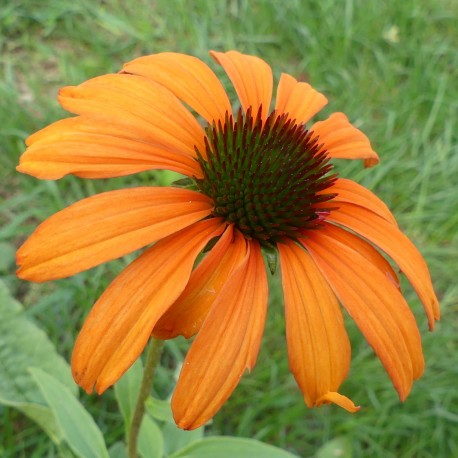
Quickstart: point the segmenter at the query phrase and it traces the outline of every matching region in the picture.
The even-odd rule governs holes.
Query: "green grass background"
[[[458,3],[454,0],[287,0],[195,0],[78,0],[0,0],[0,273],[13,292],[25,305],[30,316],[44,329],[67,360],[85,314],[112,277],[128,262],[123,259],[71,278],[37,286],[16,280],[14,273],[14,250],[42,219],[76,200],[99,191],[137,184],[167,183],[168,176],[157,172],[119,179],[95,181],[66,178],[58,182],[42,182],[16,173],[14,169],[28,134],[65,115],[54,99],[60,86],[79,83],[90,77],[119,70],[122,63],[138,56],[167,50],[193,54],[209,62],[207,51],[235,49],[260,56],[272,64],[276,78],[282,70],[309,81],[331,100],[323,115],[342,110],[370,137],[383,162],[376,169],[364,170],[360,164],[337,164],[340,172],[374,190],[390,205],[405,232],[413,239],[428,261],[444,314],[434,333],[428,333],[420,302],[406,283],[404,290],[422,331],[427,367],[424,377],[416,383],[406,403],[400,403],[380,363],[352,323],[347,323],[353,346],[352,370],[341,391],[364,407],[354,416],[335,407],[307,410],[288,370],[285,344],[281,292],[278,278],[271,279],[271,301],[267,327],[257,367],[246,376],[206,432],[257,438],[305,457],[313,457],[320,446],[335,437],[345,437],[355,457],[458,457],[458,243],[458,82]],[[51,443],[32,422],[11,409],[0,407],[0,447],[8,457],[56,456]],[[109,445],[122,437],[122,421],[110,392],[100,398],[83,396],[83,400],[103,430]],[[159,395],[167,397],[176,366],[188,346],[184,339],[168,343],[155,388]]]

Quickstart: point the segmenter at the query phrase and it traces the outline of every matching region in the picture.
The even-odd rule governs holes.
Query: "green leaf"
[[[24,403],[15,406],[26,415],[37,423],[45,432],[55,444],[60,444],[63,439],[63,435],[61,430],[57,423],[54,415],[50,408],[41,405],[35,404],[29,404]]]
[[[124,442],[118,441],[110,447],[108,451],[109,453],[109,457],[112,458],[128,458],[127,450],[126,446]]]
[[[338,437],[329,441],[322,446],[316,453],[315,458],[352,458],[352,450],[350,441],[344,437]]]
[[[169,401],[160,400],[153,397],[149,396],[146,402],[146,410],[154,419],[168,423],[175,424],[171,409],[171,406]]]
[[[64,439],[76,455],[82,458],[108,458],[108,452],[101,432],[90,415],[73,395],[69,389],[55,378],[39,368],[32,368],[30,371],[38,386],[51,409],[62,431]]]
[[[127,432],[130,426],[133,412],[138,398],[143,372],[143,366],[140,358],[135,362],[131,367],[114,386],[115,396],[124,419],[125,428]]]
[[[28,370],[31,367],[39,365],[45,372],[52,375],[71,390],[73,394],[77,394],[77,388],[71,376],[70,368],[63,358],[58,355],[53,345],[43,331],[38,328],[26,315],[21,304],[10,295],[5,285],[0,280],[0,403],[16,408],[33,420],[41,427],[55,444],[59,444],[62,440],[62,434],[52,411],[46,406],[46,402]]]
[[[38,388],[27,371],[29,367],[40,367],[47,373],[52,375],[68,387],[76,394],[77,388],[72,378],[68,364],[58,355],[53,345],[42,330],[37,327],[25,314],[22,305],[11,297],[5,285],[0,280],[0,403],[12,406],[18,407],[22,404],[46,404]]]
[[[297,458],[297,456],[278,448],[268,445],[253,439],[226,437],[209,437],[193,443],[173,454],[168,457],[171,458],[266,458]]]
[[[162,433],[155,421],[147,414],[143,418],[138,439],[138,453],[144,458],[162,458],[164,451],[164,442]]]
[[[183,430],[179,428],[173,423],[167,423],[162,427],[162,432],[164,439],[165,454],[167,456],[194,442],[198,441],[202,439],[204,434],[204,427],[201,427],[194,430],[189,431]]]

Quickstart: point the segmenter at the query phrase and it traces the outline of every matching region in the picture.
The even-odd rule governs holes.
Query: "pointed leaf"
[[[42,330],[29,320],[24,312],[21,304],[12,298],[4,284],[0,281],[0,403],[17,407],[21,404],[46,404],[41,394],[27,370],[30,366],[39,366],[46,372],[52,375],[72,390],[72,394],[76,394],[76,386],[72,379],[68,365],[57,353],[53,345]]]
[[[139,455],[144,458],[160,458],[163,456],[164,444],[162,433],[155,421],[148,415],[145,415],[142,422],[138,439],[138,447]]]
[[[44,397],[51,408],[62,431],[64,438],[74,453],[81,458],[109,458],[102,434],[93,419],[80,403],[73,395],[70,390],[51,375],[38,368],[32,368],[30,371]]]
[[[36,404],[21,403],[14,406],[19,410],[37,423],[54,443],[57,445],[61,443],[63,439],[63,435],[61,430],[51,409],[48,407]]]
[[[169,456],[169,458],[250,458],[258,457],[269,458],[293,458],[297,456],[278,448],[274,447],[252,439],[229,437],[216,437],[205,438],[200,441],[194,443]]]

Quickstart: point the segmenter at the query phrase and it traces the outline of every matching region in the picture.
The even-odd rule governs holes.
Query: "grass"
[[[14,169],[28,134],[65,115],[54,99],[60,86],[79,83],[95,75],[119,70],[122,63],[144,54],[169,50],[193,54],[207,60],[208,49],[236,49],[261,56],[273,66],[276,78],[282,70],[307,80],[328,96],[330,103],[324,114],[340,110],[346,112],[354,123],[368,133],[383,162],[375,169],[363,170],[359,164],[337,164],[340,172],[371,188],[390,205],[406,233],[415,241],[428,261],[442,303],[443,317],[434,334],[427,333],[421,306],[408,285],[404,289],[422,330],[427,367],[424,377],[416,383],[406,403],[400,404],[385,372],[352,323],[347,322],[353,346],[352,370],[342,390],[365,407],[356,415],[349,415],[335,407],[307,410],[287,368],[281,296],[278,278],[272,278],[269,318],[258,364],[251,375],[247,375],[208,429],[208,433],[253,437],[283,447],[304,457],[312,457],[323,443],[335,437],[345,437],[350,443],[355,457],[449,457],[458,455],[458,401],[456,356],[458,349],[458,262],[458,149],[457,144],[458,106],[458,33],[456,28],[458,8],[454,0],[389,0],[382,2],[359,0],[292,0],[288,2],[260,0],[194,1],[94,0],[15,0],[0,8],[0,244],[5,261],[1,268],[2,277],[67,358],[83,318],[108,281],[124,266],[124,260],[48,285],[31,285],[15,280],[12,251],[45,217],[84,196],[134,183],[147,184],[163,179],[158,173],[146,173],[136,177],[89,182],[68,177],[58,182],[42,182],[16,173]],[[0,407],[0,448],[10,457],[55,456],[52,446],[36,426],[15,411]],[[109,444],[119,438],[123,431],[111,394],[98,398],[83,398],[105,432]],[[157,390],[166,396],[171,371],[188,344],[182,341],[169,343],[164,359],[166,368],[159,375]]]

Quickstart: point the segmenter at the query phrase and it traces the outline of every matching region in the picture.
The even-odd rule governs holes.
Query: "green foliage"
[[[235,457],[242,458],[252,458],[256,457],[263,458],[294,458],[295,455],[252,439],[221,437],[209,437],[193,443],[181,450],[171,455],[170,458],[202,458],[206,457],[211,458],[231,458]]]
[[[127,429],[131,423],[133,413],[137,401],[138,395],[140,389],[143,370],[141,359],[138,359],[132,366],[116,384],[114,388],[116,400],[117,400],[122,416],[123,416],[125,428]]]
[[[62,441],[62,434],[56,423],[54,415],[47,405],[41,393],[28,372],[29,368],[40,364],[42,368],[55,377],[75,392],[76,388],[70,374],[70,370],[63,358],[57,354],[56,350],[43,331],[39,329],[27,318],[21,305],[10,296],[4,284],[0,280],[0,404],[11,406],[18,409],[41,426],[57,445]]]
[[[376,168],[364,171],[360,164],[337,164],[338,171],[376,191],[390,205],[403,228],[427,258],[442,305],[443,317],[435,332],[430,335],[418,300],[407,284],[402,285],[422,330],[427,368],[404,405],[400,404],[384,370],[351,322],[347,321],[353,347],[352,372],[341,390],[363,406],[359,413],[351,416],[335,407],[307,410],[287,366],[281,292],[277,276],[272,279],[268,322],[260,356],[252,374],[244,377],[238,389],[206,430],[207,435],[235,435],[264,441],[305,457],[326,457],[339,450],[353,457],[428,458],[458,456],[458,394],[454,382],[458,377],[455,359],[458,349],[458,289],[455,282],[458,275],[458,192],[455,180],[458,174],[458,91],[457,6],[454,0],[419,1],[313,0],[227,0],[158,0],[154,2],[113,0],[19,0],[2,2],[0,18],[0,273],[11,292],[25,304],[25,312],[0,288],[0,400],[0,455],[10,457],[68,455],[52,410],[27,369],[37,365],[68,387],[72,386],[65,363],[57,356],[47,338],[28,318],[37,321],[67,359],[83,317],[111,278],[125,265],[122,260],[50,285],[30,285],[15,279],[11,253],[41,220],[72,202],[102,190],[175,181],[176,177],[155,171],[133,177],[95,181],[66,178],[56,184],[18,175],[14,170],[28,134],[66,115],[54,99],[59,86],[79,83],[92,76],[118,70],[123,62],[140,55],[167,50],[192,53],[208,61],[207,49],[235,49],[259,55],[272,64],[276,77],[283,70],[316,86],[328,96],[329,104],[322,116],[340,110],[367,133],[383,161]],[[111,457],[124,456],[122,419],[131,416],[134,384],[126,379],[115,390],[116,400],[110,390],[102,399],[81,397],[104,434]],[[202,433],[183,433],[171,424],[168,403],[148,400],[148,413],[162,431],[165,453],[177,453],[179,449],[199,440]],[[156,394],[166,399],[176,369],[188,345],[180,340],[168,344],[157,379]],[[114,412],[118,400],[122,414]],[[182,433],[180,447],[173,448]],[[4,384],[9,377],[17,382]]]
[[[77,400],[69,389],[54,378],[53,376],[49,375],[39,368],[32,368],[30,371],[52,412],[65,440],[76,455],[81,458],[104,458],[108,456],[103,437],[99,429],[92,418]]]
[[[120,441],[107,450],[103,435],[93,418],[76,398],[75,385],[69,378],[68,366],[57,354],[55,349],[44,334],[24,316],[21,306],[9,296],[4,285],[0,281],[0,313],[4,320],[4,328],[0,328],[0,350],[3,366],[0,375],[0,402],[15,407],[35,421],[58,447],[60,456],[67,457],[76,456],[82,458],[123,458],[127,456],[125,444]],[[190,432],[179,430],[172,420],[170,403],[151,398],[148,404],[148,412],[143,419],[138,440],[138,453],[143,458],[151,458],[195,456],[216,456],[219,450],[224,450],[245,456],[255,456],[249,453],[258,453],[272,458],[293,456],[278,449],[253,440],[230,438],[221,438],[203,439],[203,428]],[[118,404],[125,421],[125,431],[129,430],[133,412],[139,392],[143,371],[140,359],[131,368],[118,383],[115,388]],[[12,354],[23,363],[16,368]],[[155,419],[164,420],[161,428]],[[24,366],[30,365],[38,367],[29,367],[25,374]],[[29,339],[21,339],[25,332]],[[25,379],[26,373],[31,374]]]

